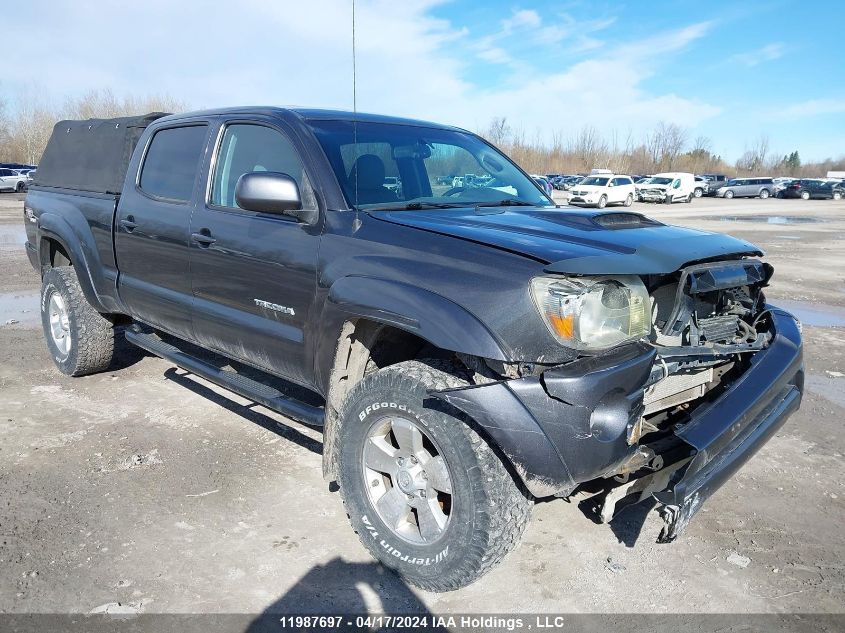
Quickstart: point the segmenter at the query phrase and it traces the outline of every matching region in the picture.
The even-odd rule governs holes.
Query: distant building
[[[845,179],[845,171],[828,171],[827,174],[827,178],[840,179]]]

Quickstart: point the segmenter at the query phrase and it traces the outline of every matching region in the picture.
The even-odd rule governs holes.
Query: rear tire
[[[801,192],[800,196],[802,200],[809,200],[810,198],[810,192],[806,191],[802,191],[804,192]]]
[[[838,192],[834,192],[832,196],[832,199],[835,200],[839,200],[842,198],[842,194]]]
[[[366,376],[350,393],[341,407],[339,437],[339,487],[353,528],[371,554],[410,583],[430,591],[449,591],[472,583],[504,558],[518,543],[529,520],[533,503],[521,485],[513,478],[494,450],[452,409],[429,396],[427,391],[467,385],[448,362],[432,360],[402,362]]]
[[[41,304],[42,325],[48,349],[55,364],[62,373],[72,376],[80,376],[106,370],[114,360],[115,344],[114,324],[94,309],[85,298],[73,267],[66,266],[49,269],[42,279]]]

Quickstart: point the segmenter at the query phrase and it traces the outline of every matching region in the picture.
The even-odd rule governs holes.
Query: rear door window
[[[155,133],[147,151],[142,168],[139,184],[140,190],[151,196],[185,203],[191,199],[202,154],[205,145],[207,125],[194,125],[183,127],[165,128]]]

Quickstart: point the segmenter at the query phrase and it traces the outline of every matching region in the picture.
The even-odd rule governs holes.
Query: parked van
[[[637,186],[639,200],[646,202],[660,202],[671,203],[681,201],[689,203],[693,198],[696,185],[695,177],[692,173],[680,172],[659,173]]]
[[[739,178],[728,181],[725,185],[717,191],[716,196],[730,199],[736,197],[758,197],[765,199],[771,196],[775,191],[775,184],[773,178],[770,177],[766,178]]]

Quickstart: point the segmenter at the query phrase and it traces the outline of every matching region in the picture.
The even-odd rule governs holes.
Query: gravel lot
[[[539,504],[521,546],[503,564],[470,588],[448,594],[429,594],[408,587],[373,563],[350,528],[339,497],[320,477],[320,434],[190,376],[157,358],[126,355],[127,368],[86,378],[70,379],[55,371],[43,343],[38,310],[39,280],[23,254],[22,197],[0,194],[0,591],[0,612],[88,612],[99,607],[151,612],[370,611],[499,612],[841,612],[845,590],[845,523],[843,456],[845,449],[845,202],[785,200],[700,200],[668,207],[635,204],[634,209],[663,220],[737,235],[760,244],[777,271],[768,297],[798,312],[805,324],[807,392],[802,409],[744,469],[709,501],[678,543],[655,545],[661,521],[654,511],[636,508],[610,526],[595,524],[578,504],[559,500]]]

